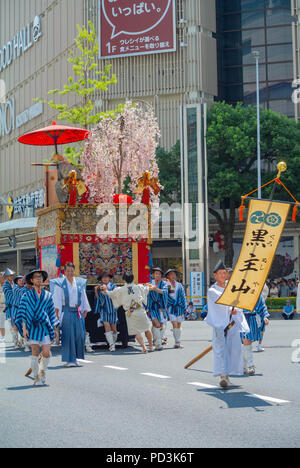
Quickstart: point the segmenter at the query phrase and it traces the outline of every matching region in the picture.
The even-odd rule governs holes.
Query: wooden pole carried
[[[212,351],[213,347],[211,346],[210,346],[199,355],[189,362],[185,367],[185,369],[189,368],[190,366],[202,358],[211,351]]]

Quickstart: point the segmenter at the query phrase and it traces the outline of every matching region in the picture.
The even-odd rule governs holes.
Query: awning
[[[37,225],[38,218],[36,217],[34,218],[21,218],[6,222],[2,223],[0,223],[0,232],[13,230],[28,229],[32,229],[36,227]]]

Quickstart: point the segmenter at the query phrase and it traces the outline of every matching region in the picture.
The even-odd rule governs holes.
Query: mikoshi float
[[[151,202],[157,202],[161,188],[158,178],[158,167],[156,161],[156,151],[159,133],[158,125],[151,106],[139,103],[134,105],[127,101],[117,118],[108,114],[97,126],[88,132],[79,164],[74,166],[63,157],[57,154],[44,166],[55,165],[55,190],[46,186],[46,193],[49,193],[48,206],[38,212],[38,222],[36,230],[36,245],[39,267],[48,272],[50,280],[57,278],[66,262],[73,262],[76,268],[76,276],[82,276],[87,279],[89,299],[93,308],[94,296],[94,286],[98,283],[97,278],[105,270],[113,275],[115,284],[122,283],[122,276],[127,269],[134,273],[136,283],[149,283],[149,259],[151,240]],[[102,340],[103,330],[97,328],[97,317],[90,313],[86,323],[93,344]],[[122,340],[125,345],[128,338],[123,330]],[[130,195],[123,193],[125,185]],[[121,318],[121,329],[125,321]],[[48,175],[46,183],[52,180]]]

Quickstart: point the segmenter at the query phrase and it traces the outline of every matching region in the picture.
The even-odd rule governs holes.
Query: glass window
[[[288,60],[292,60],[293,58],[293,53],[292,44],[285,44],[283,45],[279,45],[269,46],[268,49],[268,62],[278,62]]]
[[[257,66],[253,65],[251,66],[247,66],[243,67],[243,82],[256,82],[256,67]],[[264,65],[260,65],[259,68],[259,81],[262,82],[266,81],[266,66]]]
[[[225,98],[227,102],[243,102],[244,93],[243,92],[243,85],[235,85],[231,86],[225,87]]]
[[[279,82],[277,83],[270,83],[269,86],[269,93],[270,99],[291,99],[294,90],[292,87],[292,82]]]
[[[293,62],[285,62],[287,63],[269,64],[268,67],[268,80],[270,81],[285,80],[291,80],[292,82],[293,76]]]
[[[189,203],[197,203],[198,199],[198,167],[197,146],[198,142],[197,135],[197,108],[187,108],[187,122],[188,156],[188,172],[189,194]]]
[[[286,115],[290,117],[294,117],[295,111],[293,102],[290,100],[279,100],[275,101],[270,101],[269,103],[269,107],[270,109],[283,115]]]
[[[242,23],[241,14],[239,13],[236,14],[224,15],[223,20],[223,25],[224,31],[233,30],[240,30],[242,25]]]
[[[248,29],[255,28],[264,27],[265,25],[264,18],[265,14],[263,10],[261,11],[256,11],[244,13],[240,13],[234,14],[224,15],[224,21],[223,26],[225,31],[232,30]]]
[[[281,26],[283,27],[278,27],[268,28],[267,31],[267,42],[268,44],[285,43],[292,42],[292,26]]]
[[[259,29],[255,30],[252,30],[242,31],[242,43],[245,44],[249,45],[249,47],[252,47],[258,45],[264,45],[265,43],[265,29]]]
[[[291,7],[291,0],[266,0],[266,8],[286,7],[292,8]]]
[[[224,51],[224,65],[226,66],[251,65],[255,63],[255,60],[252,54],[252,50],[248,48],[239,49],[227,50]],[[260,53],[260,61],[263,62],[265,61],[265,48],[258,47],[254,50],[258,50]]]
[[[244,102],[247,103],[255,103],[256,101],[256,83],[252,83],[248,84],[244,84]],[[267,84],[265,83],[260,83],[260,102],[264,102],[267,98]]]
[[[244,29],[253,28],[264,27],[265,25],[265,13],[262,9],[262,11],[256,11],[244,13],[241,14],[242,20],[242,28]]]
[[[243,81],[243,71],[242,73],[243,68],[241,67],[236,67],[234,68],[229,68],[225,69],[225,73],[224,75],[226,84],[227,83],[242,83]]]
[[[273,9],[271,10],[267,10],[266,15],[266,22],[267,26],[274,26],[284,24],[289,24],[292,22],[291,11],[292,10],[286,9]]]
[[[260,9],[264,8],[264,0],[242,0],[240,1],[241,9],[243,10],[247,10]],[[228,3],[230,3],[229,1]]]

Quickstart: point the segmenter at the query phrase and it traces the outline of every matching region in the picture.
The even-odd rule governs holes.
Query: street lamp
[[[261,181],[261,152],[260,143],[261,139],[260,134],[260,105],[259,84],[259,59],[260,55],[259,51],[253,51],[252,54],[256,61],[256,84],[257,106],[257,168],[258,188],[259,186],[258,193],[258,199],[261,199],[262,195],[261,194],[261,188],[260,188],[262,184]]]

